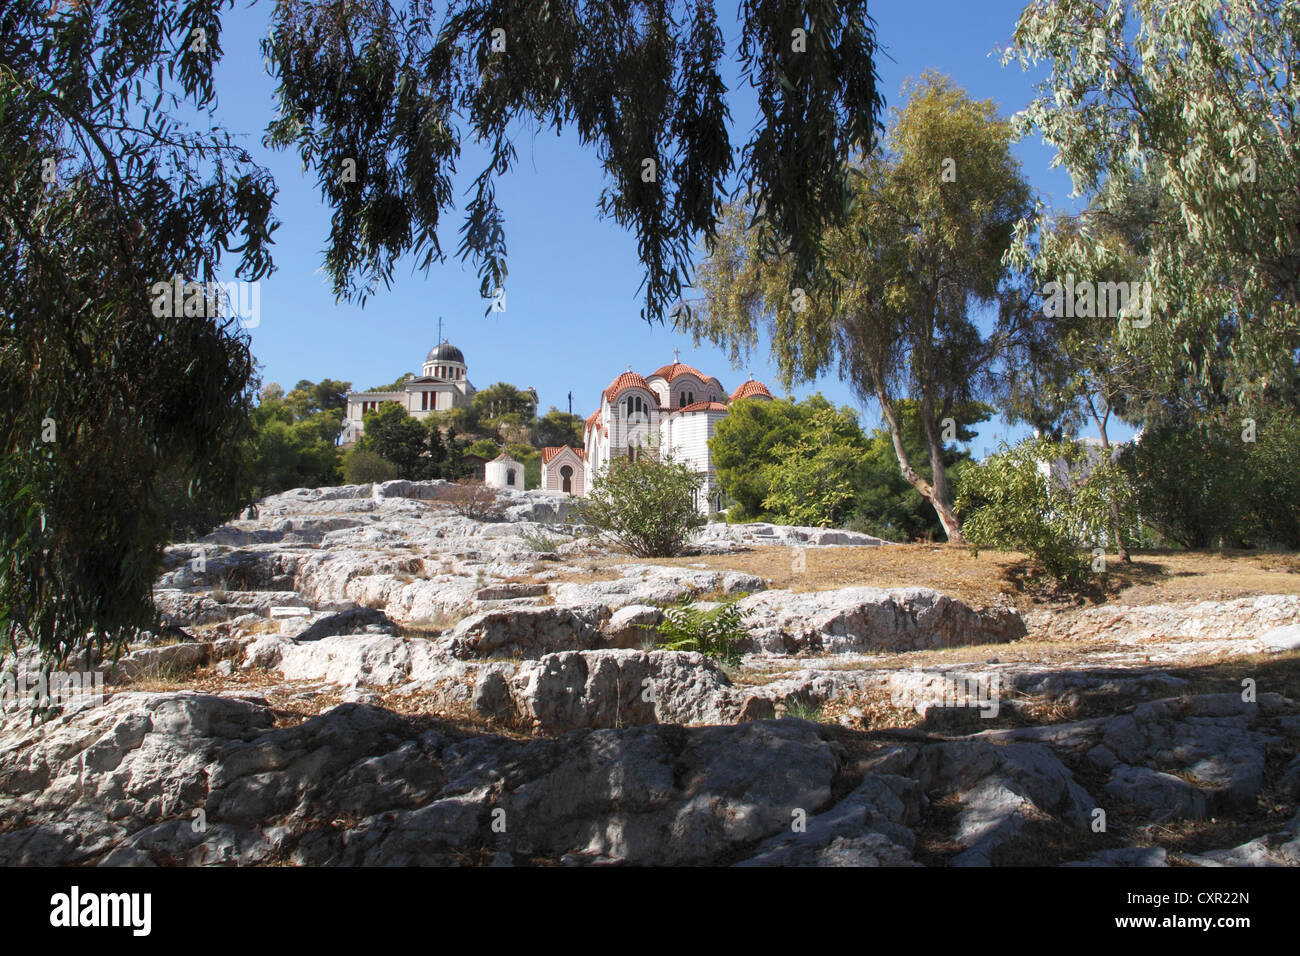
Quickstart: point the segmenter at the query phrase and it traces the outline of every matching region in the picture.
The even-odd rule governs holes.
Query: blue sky
[[[415,371],[435,340],[441,315],[446,337],[465,352],[471,381],[480,389],[500,380],[538,389],[541,407],[565,407],[572,390],[574,411],[584,416],[596,408],[600,390],[629,365],[643,374],[671,361],[677,347],[682,360],[720,378],[730,390],[752,373],[777,389],[765,345],[742,369],[732,369],[722,352],[639,318],[642,270],[632,234],[596,216],[596,203],[604,178],[594,153],[582,150],[573,136],[525,131],[517,141],[518,168],[498,183],[498,200],[505,213],[509,256],[505,311],[485,315],[474,267],[453,258],[423,274],[406,262],[395,270],[393,286],[370,295],[364,307],[336,302],[320,269],[330,214],[294,152],[262,149],[260,137],[273,112],[273,87],[257,42],[267,33],[271,3],[260,0],[227,16],[221,42],[225,53],[217,73],[218,121],[245,140],[256,160],[272,171],[279,189],[274,275],[262,281],[260,323],[250,331],[253,353],[263,367],[263,378],[288,388],[301,379],[341,378],[362,389],[394,381],[402,372]],[[872,6],[884,52],[877,65],[888,107],[898,104],[903,82],[931,67],[948,74],[975,99],[993,98],[1007,116],[1030,101],[1035,76],[999,62],[1023,3],[1015,0],[892,0]],[[1071,207],[1069,175],[1050,164],[1054,153],[1034,137],[1015,148],[1030,181],[1050,206]],[[756,117],[751,90],[733,82],[732,127],[747,135]],[[847,386],[832,377],[794,390],[797,398],[819,390],[834,402],[859,407]],[[979,456],[1024,431],[986,422],[972,448]],[[443,247],[454,252],[462,215],[458,209],[444,216]],[[469,150],[460,167],[464,184],[476,170]],[[866,428],[879,424],[877,408],[860,409]],[[735,25],[723,21],[730,47],[734,51]]]

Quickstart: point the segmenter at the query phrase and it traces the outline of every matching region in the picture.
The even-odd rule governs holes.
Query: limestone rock
[[[714,663],[698,653],[665,651],[599,650],[550,654],[522,664],[511,681],[511,693],[517,711],[548,733],[562,733],[576,728],[633,726],[652,723],[725,723],[732,708],[727,692],[731,683]]]
[[[923,588],[887,589],[852,587],[831,591],[809,592],[767,591],[741,600],[755,649],[771,653],[792,653],[800,650],[825,653],[889,652],[1015,641],[1026,634],[1025,626],[1013,608],[996,608],[978,612],[934,590]]]
[[[455,655],[469,658],[484,658],[494,656],[515,656],[533,658],[561,650],[588,649],[604,646],[606,640],[600,628],[609,618],[609,609],[601,604],[582,607],[559,607],[553,606],[497,608],[477,613],[463,620],[453,631]]]

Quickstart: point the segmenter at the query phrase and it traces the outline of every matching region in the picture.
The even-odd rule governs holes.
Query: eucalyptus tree
[[[172,494],[188,495],[227,515],[238,505],[253,374],[246,336],[208,287],[192,287],[178,311],[154,287],[175,277],[206,284],[238,253],[236,275],[252,281],[268,273],[273,187],[266,174],[221,129],[194,132],[173,117],[180,110],[212,111],[212,65],[219,56],[222,0],[57,4],[13,0],[0,8],[0,405],[0,654],[19,643],[34,642],[50,664],[90,640],[102,647],[155,622],[150,596],[172,519],[185,503],[166,500]]]
[[[811,380],[834,365],[863,401],[877,401],[892,439],[901,474],[933,507],[950,542],[962,540],[944,463],[944,443],[957,437],[953,409],[990,389],[998,356],[1030,316],[1021,280],[1002,260],[1018,223],[1033,212],[1032,194],[1011,151],[1012,131],[991,101],[974,101],[944,77],[929,72],[905,92],[907,103],[894,117],[884,148],[859,157],[850,169],[856,186],[847,222],[828,229],[821,238],[836,294],[803,287],[791,255],[773,255],[765,223],[751,224],[750,202],[733,204],[695,283],[702,297],[676,315],[679,326],[728,348],[735,363],[754,349],[765,324],[784,385]],[[922,476],[906,446],[898,402],[906,397],[917,401],[932,478]],[[981,332],[976,312],[985,305],[999,312],[996,330]]]
[[[1034,0],[1023,11],[1004,59],[1032,68],[1048,67],[1037,98],[1016,119],[1020,132],[1041,134],[1100,216],[1064,241],[1033,248],[1029,242],[1017,243],[1016,260],[1043,275],[1123,272],[1152,289],[1157,303],[1150,322],[1124,322],[1114,330],[1119,349],[1143,357],[1167,407],[1148,411],[1192,416],[1227,399],[1245,408],[1292,401],[1300,337],[1300,135],[1296,123],[1300,91],[1300,5],[1293,0],[1224,0],[1194,4],[1179,0]],[[1106,226],[1126,219],[1131,230],[1125,238]]]
[[[286,0],[277,4],[264,51],[277,82],[278,114],[268,131],[268,143],[297,149],[334,214],[324,264],[337,295],[363,299],[381,283],[389,282],[397,259],[411,252],[422,269],[446,256],[438,231],[453,200],[453,177],[467,141],[487,156],[469,189],[457,253],[477,263],[483,297],[499,303],[506,276],[505,216],[496,199],[496,182],[517,163],[513,139],[522,124],[574,131],[582,144],[596,150],[606,175],[598,211],[635,232],[645,272],[643,317],[661,320],[688,282],[696,242],[710,240],[732,176],[760,201],[758,215],[809,286],[825,282],[820,237],[825,224],[842,220],[852,193],[844,162],[853,152],[872,148],[883,104],[877,88],[875,29],[864,0],[741,0],[739,41],[730,56],[712,0],[456,0],[441,6],[422,0]],[[729,136],[728,71],[734,68],[756,90],[760,116],[738,153]]]

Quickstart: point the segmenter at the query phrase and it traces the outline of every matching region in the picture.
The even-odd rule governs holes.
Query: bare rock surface
[[[833,590],[806,592],[770,591],[750,596],[740,603],[748,615],[754,649],[772,653],[792,653],[801,650],[826,653],[917,650],[973,644],[1001,643],[1018,639],[1027,633],[1018,613],[1013,607],[978,611],[929,588],[882,589],[865,587],[850,587]]]
[[[790,719],[698,728],[669,724],[573,731],[558,738],[517,739],[461,732],[363,703],[345,703],[292,726],[280,726],[259,694],[223,695],[184,692],[116,693],[102,705],[70,710],[36,726],[22,713],[0,719],[0,864],[433,864],[508,856],[518,862],[791,865],[912,865],[926,842],[955,847],[949,863],[978,866],[1022,862],[1046,841],[1072,848],[1084,865],[1162,865],[1168,857],[1151,848],[1118,846],[1090,825],[1099,809],[1162,818],[1144,797],[1145,782],[1124,771],[1099,790],[1089,790],[1080,774],[1096,747],[1128,740],[1124,767],[1198,766],[1227,737],[1236,762],[1251,764],[1285,728],[1296,704],[1277,696],[1238,707],[1215,695],[1155,702],[1143,712],[1052,727],[996,731],[959,739],[864,737],[854,744],[858,758],[825,725]],[[1244,843],[1178,856],[1187,865],[1294,865],[1299,841],[1294,817]],[[584,689],[607,667],[689,667],[691,660],[642,661],[629,651],[605,651],[589,664]],[[1212,773],[1189,782],[1209,804],[1223,788],[1222,779]],[[1259,796],[1262,780],[1247,772],[1231,800]],[[1163,721],[1179,747],[1148,732]]]
[[[504,493],[499,521],[454,516],[444,505],[445,482],[398,482],[285,492],[199,541],[169,547],[154,597],[165,625],[114,660],[86,659],[109,682],[107,699],[57,706],[35,722],[0,689],[0,864],[707,864],[837,866],[1057,864],[1115,866],[1300,865],[1300,706],[1260,684],[1257,700],[1237,683],[1300,649],[1300,597],[1285,595],[1143,606],[1105,605],[1022,615],[1011,607],[974,607],[926,587],[772,590],[757,576],[708,564],[607,561],[608,551],[582,534],[569,498],[532,492]],[[742,662],[724,668],[699,653],[656,649],[665,606],[689,595],[704,609],[737,598],[747,631]],[[758,547],[879,547],[881,540],[828,529],[710,524],[697,536],[701,551],[723,554]],[[1250,669],[1205,694],[1205,665],[1250,659]],[[887,706],[925,722],[867,731],[866,710]],[[1202,833],[1194,851],[1159,841],[1173,824]],[[28,650],[7,661],[0,681],[39,665]]]

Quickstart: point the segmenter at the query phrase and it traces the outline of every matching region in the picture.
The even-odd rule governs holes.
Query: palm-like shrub
[[[718,660],[722,665],[739,663],[743,653],[740,645],[749,632],[737,602],[746,595],[742,594],[726,600],[712,610],[704,611],[697,608],[693,596],[688,595],[676,604],[665,609],[664,619],[655,630],[666,639],[657,646],[665,650],[682,651],[695,651]]]

